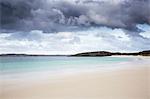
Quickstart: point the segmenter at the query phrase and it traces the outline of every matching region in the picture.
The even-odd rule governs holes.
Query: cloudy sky
[[[97,51],[101,50],[112,51],[119,51],[123,52],[136,51],[146,50],[150,49],[150,0],[0,0],[0,53],[18,53],[41,54],[72,54],[80,52],[89,51]]]

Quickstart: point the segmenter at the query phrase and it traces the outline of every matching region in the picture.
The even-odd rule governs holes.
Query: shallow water
[[[91,68],[92,69],[100,67],[104,65],[104,64],[108,64],[124,62],[130,61],[132,59],[129,57],[69,57],[65,56],[53,57],[40,57],[34,56],[26,57],[22,57],[18,56],[20,57],[0,57],[0,69],[1,69],[0,73],[16,73],[23,72],[40,71],[55,71],[69,69],[87,69]]]
[[[29,56],[23,57],[19,56],[17,57],[0,57],[0,79],[1,81],[8,80],[8,82],[16,81],[28,81],[29,79],[32,80],[39,80],[39,78],[42,80],[50,78],[50,76],[63,75],[67,75],[79,73],[83,72],[87,72],[91,71],[100,70],[104,71],[105,70],[118,68],[117,66],[121,67],[122,69],[122,65],[115,65],[117,64],[131,61],[134,59],[130,57],[89,57],[76,57],[58,56],[53,57],[51,56],[45,56],[41,57],[37,56]]]

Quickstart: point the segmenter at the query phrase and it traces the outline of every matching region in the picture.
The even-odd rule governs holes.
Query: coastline
[[[136,56],[135,61],[128,63],[122,63],[119,65],[126,65],[122,67],[112,70],[101,71],[99,70],[95,71],[78,73],[69,75],[61,75],[53,76],[54,78],[51,78],[52,76],[48,76],[50,77],[49,79],[45,80],[40,80],[40,78],[38,82],[33,82],[26,84],[26,82],[20,82],[20,84],[16,83],[10,84],[12,82],[6,82],[4,81],[5,86],[3,86],[0,98],[5,99],[57,99],[147,99],[149,98],[150,86],[150,69],[149,64],[144,61],[146,59],[150,60],[150,58],[148,57],[141,57],[140,55],[140,61]],[[121,56],[117,56],[115,57],[119,57]],[[141,61],[138,63],[136,62]]]

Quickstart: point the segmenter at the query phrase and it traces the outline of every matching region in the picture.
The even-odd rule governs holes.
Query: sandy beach
[[[28,84],[27,85],[25,81],[20,83],[16,81],[16,83],[11,84],[11,82],[6,82],[4,81],[2,82],[0,99],[150,99],[150,69],[149,64],[144,64],[128,63],[123,64],[128,66],[123,68],[112,70],[104,71],[98,70],[94,72],[90,72],[74,74],[70,75],[64,75],[57,77],[56,77],[41,81],[41,80]]]
[[[0,99],[150,99],[150,0],[0,0]]]

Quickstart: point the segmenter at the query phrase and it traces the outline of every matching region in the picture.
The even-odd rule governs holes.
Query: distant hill
[[[94,52],[88,52],[80,53],[73,55],[70,56],[111,56],[112,55],[111,52],[103,51],[98,51]]]
[[[106,56],[119,55],[132,55],[136,56],[134,55],[146,56],[150,56],[150,50],[146,50],[146,51],[137,52],[133,53],[126,53],[114,52],[116,53],[113,52],[103,51],[89,52],[80,53],[72,55],[70,56]]]

